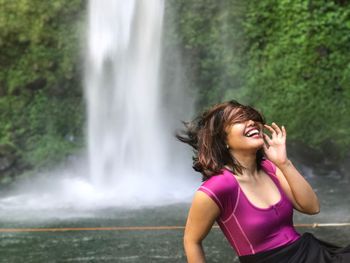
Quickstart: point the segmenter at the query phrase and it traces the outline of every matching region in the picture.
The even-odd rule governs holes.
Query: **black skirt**
[[[344,248],[342,248],[318,239],[310,233],[304,233],[298,240],[291,244],[284,246],[279,247],[268,251],[262,252],[252,255],[243,256],[239,257],[241,263],[350,263],[350,245]]]

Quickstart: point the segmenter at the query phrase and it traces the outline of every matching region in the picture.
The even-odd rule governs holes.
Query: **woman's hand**
[[[286,137],[287,135],[286,130],[283,125],[281,129],[276,123],[272,122],[271,126],[265,124],[264,127],[270,131],[271,133],[271,139],[267,134],[263,133],[263,134],[265,141],[265,143],[263,147],[266,157],[271,161],[277,166],[280,166],[284,164],[288,161],[286,149]]]
[[[286,150],[286,137],[287,133],[283,125],[281,129],[273,122],[272,125],[264,125],[271,133],[271,139],[267,134],[263,133],[266,142],[263,147],[267,158],[277,166],[276,171],[276,175],[279,180],[284,191],[292,202],[294,207],[301,212],[308,214],[317,214],[320,210],[319,202],[315,193],[309,184],[293,165],[291,161],[288,160]]]

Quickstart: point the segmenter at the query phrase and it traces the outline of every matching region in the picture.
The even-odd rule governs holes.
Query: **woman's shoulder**
[[[226,218],[232,209],[233,205],[237,199],[238,191],[238,182],[234,177],[233,173],[225,169],[220,173],[211,177],[204,182],[202,184],[197,190],[205,193],[217,204],[220,209],[222,214],[222,218]]]
[[[271,161],[265,157],[264,157],[261,162],[261,167],[270,174],[276,175],[276,165]]]
[[[200,188],[206,188],[214,192],[222,192],[231,191],[236,187],[238,186],[237,180],[234,179],[234,175],[229,170],[225,169],[223,169],[220,173],[212,176],[201,184]]]

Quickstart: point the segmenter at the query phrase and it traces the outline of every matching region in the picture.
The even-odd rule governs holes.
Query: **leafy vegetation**
[[[167,11],[165,19],[171,19],[171,27],[167,23],[166,40],[167,51],[173,45],[181,48],[191,88],[198,92],[197,110],[220,101],[234,98],[257,107],[266,115],[267,119],[285,125],[289,133],[289,138],[325,153],[333,146],[337,156],[345,156],[350,145],[350,85],[350,57],[348,45],[350,41],[350,9],[348,0],[317,1],[295,0],[258,0],[245,1],[239,0],[166,0]],[[33,167],[41,166],[53,161],[57,161],[82,146],[84,116],[81,83],[80,39],[84,24],[86,0],[54,0],[50,1],[28,0],[0,0],[0,145],[10,145],[9,149],[15,149],[22,162]]]
[[[55,0],[46,2],[35,0],[22,0],[14,1],[0,0],[0,47],[2,51],[0,55],[0,143],[14,146],[22,161],[31,167],[45,164],[50,160],[56,160],[79,147],[79,143],[74,138],[81,136],[83,124],[83,107],[81,98],[79,41],[84,12],[84,1],[78,0]]]
[[[191,0],[193,1],[172,1],[180,16],[177,25],[180,32],[179,36],[183,44],[183,52],[191,57],[192,83],[199,91],[198,108],[202,108],[215,102],[234,98],[257,107],[265,114],[269,122],[273,121],[285,125],[293,142],[297,141],[327,154],[330,146],[335,147],[338,157],[346,154],[350,145],[349,129],[350,125],[350,88],[349,84],[350,72],[349,50],[348,45],[349,41],[350,11],[348,1],[308,1],[302,0],[292,1],[288,0],[274,1],[269,0],[259,1],[225,1]]]
[[[350,112],[350,63],[349,59],[350,52],[348,45],[350,38],[349,32],[350,26],[350,8],[345,2],[328,1],[324,2],[316,1],[298,1],[280,1],[274,4],[270,1],[252,1],[248,7],[245,25],[248,42],[246,78],[245,88],[251,103],[263,109],[269,118],[285,124],[289,128],[292,138],[300,140],[309,145],[319,148],[324,144],[334,143],[344,152],[349,148],[350,138],[348,134],[350,123],[348,116]],[[259,23],[260,27],[254,26]]]
[[[194,0],[190,1],[182,0],[169,0],[167,3],[172,6],[172,12],[176,13],[175,25],[179,40],[181,43],[184,55],[187,59],[187,67],[191,72],[192,88],[196,88],[198,95],[197,109],[216,102],[221,101],[225,98],[225,91],[230,87],[234,89],[242,86],[242,75],[240,70],[241,56],[239,55],[245,47],[243,43],[243,32],[241,28],[242,20],[245,8],[245,1],[226,1]]]

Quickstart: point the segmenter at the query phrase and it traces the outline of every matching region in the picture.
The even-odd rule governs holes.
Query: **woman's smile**
[[[248,120],[248,121],[236,123],[232,124],[227,130],[227,144],[229,148],[233,150],[244,149],[252,149],[250,148],[260,149],[264,143],[262,133],[262,124],[259,123],[252,120]]]
[[[251,137],[256,138],[261,137],[260,134],[260,130],[256,128],[252,128],[248,130],[245,134],[246,137]]]

